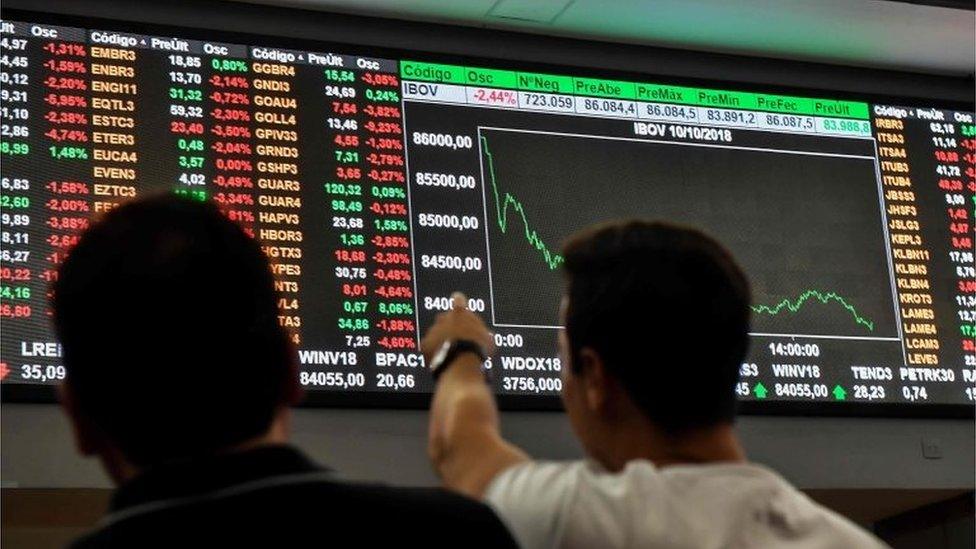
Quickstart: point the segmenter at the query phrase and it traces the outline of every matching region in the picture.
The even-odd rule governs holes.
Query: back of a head
[[[742,360],[747,352],[751,296],[747,279],[729,253],[717,242],[697,230],[664,223],[625,221],[595,227],[575,235],[564,248],[564,268],[568,279],[566,325],[575,368],[581,348],[593,348],[644,414],[656,425],[674,434],[734,421],[736,402],[734,389]]]
[[[82,237],[60,269],[53,298],[56,332],[62,344],[68,384],[75,404],[122,452],[130,462],[140,466],[214,453],[266,433],[278,408],[294,396],[294,360],[291,346],[277,319],[277,298],[267,260],[257,243],[211,205],[163,195],[118,207],[92,226]]]

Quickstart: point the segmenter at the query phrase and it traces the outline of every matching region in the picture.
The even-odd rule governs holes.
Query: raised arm
[[[502,470],[529,459],[525,452],[503,439],[500,432],[499,416],[495,400],[481,370],[481,360],[475,352],[461,352],[448,364],[443,364],[432,401],[429,421],[428,454],[433,466],[446,487],[476,498],[481,498],[490,483]],[[427,364],[431,364],[432,358],[446,343],[463,340],[479,344],[487,356],[493,349],[492,335],[479,317],[466,309],[466,296],[456,292],[453,297],[453,310],[440,314],[424,338],[421,345]]]

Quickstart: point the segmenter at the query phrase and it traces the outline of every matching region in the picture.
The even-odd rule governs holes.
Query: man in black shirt
[[[109,512],[94,532],[76,542],[76,547],[286,546],[454,546],[515,547],[509,534],[488,507],[456,495],[433,489],[402,489],[340,482],[287,444],[290,408],[301,396],[292,341],[279,324],[278,298],[269,265],[259,245],[213,206],[168,196],[126,204],[111,212],[86,232],[60,269],[53,296],[54,321],[68,372],[61,401],[72,423],[79,452],[98,457],[108,473],[119,486]]]

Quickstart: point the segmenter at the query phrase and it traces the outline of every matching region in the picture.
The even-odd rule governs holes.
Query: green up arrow
[[[754,393],[757,399],[762,399],[766,398],[767,394],[767,390],[762,383],[757,383],[754,388]]]
[[[833,394],[836,400],[846,400],[846,392],[844,388],[840,385],[836,385],[833,390]]]

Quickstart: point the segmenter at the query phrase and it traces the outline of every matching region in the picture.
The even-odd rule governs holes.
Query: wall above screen
[[[409,2],[390,0],[254,0],[258,3],[423,21],[654,46],[931,73],[972,75],[976,64],[976,39],[973,32],[976,20],[972,2],[958,1],[922,2],[900,2],[869,0],[798,1],[771,3],[765,0],[695,0],[633,0],[608,2],[604,0],[414,0]]]

